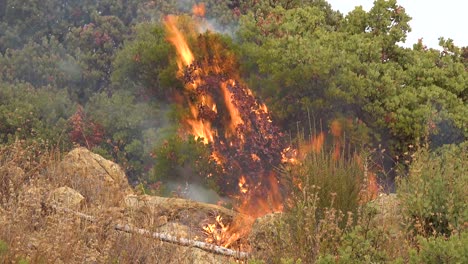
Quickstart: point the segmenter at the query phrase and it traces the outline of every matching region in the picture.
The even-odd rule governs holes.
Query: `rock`
[[[240,214],[239,213],[221,206],[177,198],[170,198],[146,195],[127,195],[124,200],[127,208],[132,211],[136,211],[144,209],[148,209],[148,213],[155,214],[160,214],[179,219],[189,218],[188,221],[197,223],[206,219],[207,217],[220,214],[226,221],[238,216],[243,217],[247,217]]]
[[[85,148],[81,147],[73,150],[67,154],[57,168],[56,173],[57,181],[63,184],[71,187],[83,195],[88,203],[92,205],[103,205],[114,206],[118,205],[122,202],[124,197],[132,192],[131,188],[124,172],[116,163],[105,159],[101,156],[93,153]]]
[[[80,209],[84,202],[84,198],[80,193],[73,189],[65,186],[66,187],[61,187],[57,188],[50,192],[47,201],[49,205],[64,207],[72,209]]]

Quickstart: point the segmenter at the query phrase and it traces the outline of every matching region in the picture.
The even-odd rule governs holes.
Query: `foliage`
[[[65,91],[58,91],[52,87],[47,87],[37,90],[28,83],[11,84],[0,82],[0,144],[11,143],[17,139],[38,140],[48,141],[52,144],[62,143],[66,140],[63,134],[66,127],[66,121],[71,114],[71,106],[72,104]]]
[[[86,116],[93,122],[97,122],[105,132],[99,145],[93,150],[104,156],[112,159],[119,163],[127,172],[130,179],[135,180],[143,176],[148,170],[147,166],[152,164],[150,154],[157,140],[158,129],[166,125],[164,119],[164,113],[160,110],[160,105],[153,103],[139,103],[133,95],[127,91],[120,90],[109,96],[105,93],[95,93],[86,106]],[[88,125],[88,129],[93,128]]]
[[[468,182],[468,175],[466,170],[468,162],[468,145],[466,142],[457,146],[452,145],[446,146],[433,153],[428,152],[427,148],[423,148],[415,154],[407,176],[402,176],[399,183],[398,190],[398,194],[401,200],[409,230],[415,233],[425,236],[448,236],[459,233],[466,228],[466,224],[468,217],[467,199],[468,195],[467,188],[462,183]]]
[[[385,137],[393,156],[406,152],[408,145],[421,142],[431,134],[437,133],[439,122],[446,119],[454,122],[453,130],[460,130],[466,138],[467,108],[465,103],[467,74],[461,55],[461,50],[448,41],[442,40],[441,45],[447,51],[427,50],[421,45],[412,50],[400,47],[397,43],[405,40],[410,18],[402,7],[394,1],[378,0],[368,13],[358,8],[348,14],[344,20],[334,26],[328,21],[326,9],[306,4],[289,8],[278,5],[261,12],[250,12],[242,17],[238,34],[244,72],[249,84],[271,108],[275,119],[279,121],[284,129],[294,131],[298,122],[306,124],[309,115],[328,121],[346,113],[347,117],[360,120],[372,130],[372,142],[379,142]]]
[[[361,191],[363,190],[364,178],[364,168],[358,162],[358,158],[356,157],[349,159],[342,157],[334,158],[332,154],[324,150],[319,152],[309,151],[299,165],[293,165],[287,172],[284,178],[293,181],[289,184],[294,198],[294,203],[303,203],[302,199],[309,200],[313,198],[303,196],[305,195],[318,195],[319,199],[316,205],[318,209],[333,208],[344,213],[351,212],[356,214],[359,207]],[[324,217],[319,215],[319,218]]]
[[[0,256],[1,256],[8,252],[8,247],[7,243],[2,240],[0,240]]]
[[[94,13],[92,16],[92,22],[72,29],[66,36],[64,42],[70,52],[75,56],[76,60],[80,62],[82,77],[78,86],[73,90],[69,92],[74,94],[79,102],[86,102],[93,93],[109,90],[110,75],[113,71],[112,64],[116,52],[123,43],[123,39],[126,34],[127,29],[119,18],[114,16],[100,16]]]
[[[465,231],[460,234],[454,235],[449,238],[441,237],[433,237],[427,238],[419,237],[419,250],[412,249],[410,260],[409,263],[466,263],[468,260],[468,232]]]
[[[90,120],[89,119],[84,112],[83,107],[79,105],[75,113],[70,117],[69,121],[71,128],[69,135],[71,142],[77,144],[84,146],[88,148],[92,148],[97,145],[102,141],[104,132],[101,125]]]
[[[8,49],[2,57],[0,54],[0,78],[6,82],[27,82],[38,88],[42,86],[53,86],[62,89],[69,87],[72,88],[82,77],[82,70],[77,60],[71,55],[67,51],[64,45],[57,39],[53,37],[48,39],[44,37],[39,42],[27,42],[22,49]]]
[[[176,78],[177,67],[175,60],[170,62],[170,57],[174,58],[175,54],[173,48],[165,39],[165,32],[162,26],[146,23],[142,23],[135,28],[131,39],[125,43],[123,49],[118,52],[114,61],[114,66],[115,70],[112,74],[112,84],[118,88],[132,91],[136,95],[144,99],[153,98],[163,99],[167,100],[172,93],[174,88],[181,88],[181,84]]]
[[[276,232],[278,237],[271,243],[272,247],[270,252],[263,257],[281,264],[281,260],[275,252],[282,252],[281,257],[293,263],[300,261],[314,262],[319,256],[329,254],[336,255],[345,233],[356,224],[361,207],[360,202],[364,174],[363,167],[359,165],[356,159],[334,158],[332,154],[325,151],[316,152],[311,151],[299,153],[303,156],[301,163],[285,169],[284,179],[289,179],[289,187],[291,195],[289,197],[290,202],[286,204],[286,209],[284,215],[276,224]]]
[[[321,264],[328,263],[384,263],[389,262],[390,258],[385,250],[386,242],[387,244],[389,234],[387,234],[382,230],[378,228],[374,228],[366,230],[362,225],[358,225],[351,231],[344,234],[338,250],[338,260],[336,261],[334,256],[329,254],[327,255],[320,256],[317,262]]]
[[[222,170],[211,155],[210,145],[205,145],[201,139],[196,140],[193,136],[189,136],[186,140],[176,135],[174,135],[165,139],[154,151],[155,161],[155,165],[153,169],[153,174],[150,180],[153,182],[159,181],[176,183],[183,186],[187,183],[203,183],[205,186],[218,191],[217,183],[222,180]]]

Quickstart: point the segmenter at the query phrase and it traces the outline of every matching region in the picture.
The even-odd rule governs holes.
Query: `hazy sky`
[[[417,42],[419,38],[423,38],[423,43],[431,48],[438,48],[438,37],[452,38],[458,47],[468,46],[468,0],[397,0],[397,3],[405,8],[407,13],[412,17],[410,24],[412,31],[408,35],[406,42],[403,46],[410,47]],[[327,0],[332,6],[336,11],[336,9],[345,14],[354,9],[355,6],[363,6],[364,10],[368,11],[373,5],[374,0]]]

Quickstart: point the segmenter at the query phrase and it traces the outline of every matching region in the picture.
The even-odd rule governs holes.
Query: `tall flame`
[[[182,70],[184,66],[190,65],[194,61],[194,57],[191,51],[185,38],[180,31],[177,26],[177,17],[170,15],[166,17],[164,23],[166,27],[168,34],[167,38],[176,48],[177,52],[179,56],[178,65],[180,70]]]
[[[164,22],[168,33],[167,39],[176,47],[179,71],[178,75],[185,83],[186,99],[191,115],[182,121],[188,126],[186,133],[191,134],[198,138],[202,138],[205,144],[210,143],[212,150],[212,156],[225,172],[225,177],[220,184],[221,190],[238,200],[237,210],[244,214],[254,217],[258,217],[268,213],[281,211],[283,206],[283,199],[279,182],[276,175],[272,171],[282,160],[282,153],[285,148],[284,137],[273,124],[267,106],[257,100],[250,89],[244,85],[239,78],[236,61],[233,54],[226,51],[222,42],[213,35],[205,34],[198,37],[195,43],[200,53],[195,58],[183,34],[179,29],[178,18],[174,16],[167,16]],[[225,226],[219,217],[215,223],[205,226],[205,232],[212,235],[211,240],[226,246],[230,245],[249,231],[249,226],[254,222],[250,219],[240,218],[235,220],[230,226]],[[223,235],[219,234],[219,230],[224,231]],[[201,10],[194,7],[197,12]]]

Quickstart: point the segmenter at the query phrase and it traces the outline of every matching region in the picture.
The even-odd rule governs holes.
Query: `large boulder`
[[[80,209],[84,202],[84,198],[80,193],[75,190],[65,186],[64,187],[60,187],[55,189],[50,192],[47,200],[48,204],[53,206],[64,207],[72,209]]]
[[[67,154],[57,168],[54,175],[58,178],[57,181],[76,190],[84,196],[88,204],[93,205],[97,205],[117,206],[121,204],[125,196],[132,193],[132,191],[125,174],[119,165],[111,161],[105,159],[101,156],[92,152],[85,148],[80,147],[74,149]]]

